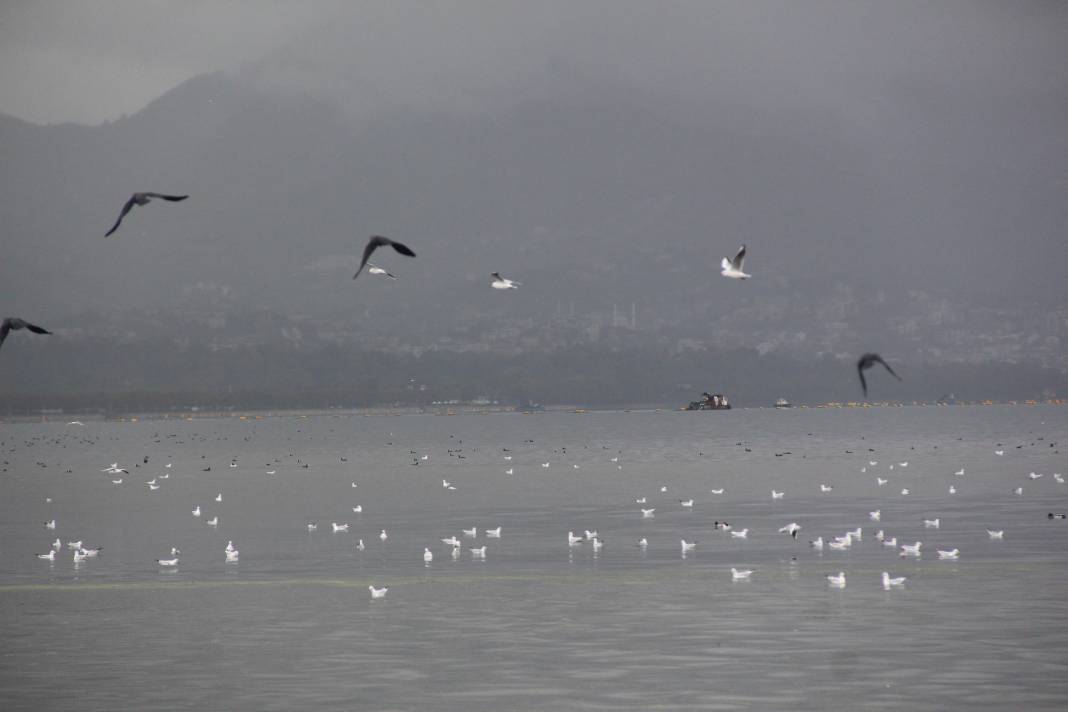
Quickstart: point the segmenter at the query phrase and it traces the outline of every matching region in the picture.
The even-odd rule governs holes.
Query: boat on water
[[[727,397],[721,394],[711,394],[704,392],[700,400],[691,402],[683,410],[695,411],[700,410],[728,410],[732,407]]]
[[[784,398],[779,398],[776,402],[774,408],[791,408],[792,404]]]

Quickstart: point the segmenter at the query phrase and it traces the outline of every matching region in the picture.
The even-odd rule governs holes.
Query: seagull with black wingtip
[[[743,243],[733,259],[723,258],[721,264],[721,274],[728,278],[745,280],[752,276],[744,272],[743,269],[744,260],[746,255],[746,247]]]

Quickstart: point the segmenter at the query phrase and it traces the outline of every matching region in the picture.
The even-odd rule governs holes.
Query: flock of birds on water
[[[841,533],[822,533],[808,540],[808,551],[820,556],[849,551],[869,536],[883,549],[902,558],[920,559],[933,547],[939,561],[959,561],[963,555],[961,547],[967,548],[969,542],[961,540],[965,533],[944,530],[941,516],[922,518],[923,529],[935,538],[935,542],[899,540],[899,535],[884,528],[882,507],[865,512],[857,512],[858,525]],[[479,547],[475,545],[480,532],[477,526],[439,538],[440,545],[446,547],[450,558],[455,561],[461,557],[465,548],[471,560],[484,562],[489,557],[487,540],[500,540],[506,536],[505,528],[498,524],[494,527],[482,527],[481,534],[485,539]],[[664,510],[693,512],[698,505],[693,497],[678,500],[665,483],[655,494],[644,494],[634,499],[634,519],[639,522],[653,519]],[[893,476],[909,468],[908,460],[884,465],[885,470],[877,471],[878,460],[869,460],[860,469],[860,475],[872,478],[881,502],[894,494],[883,495]],[[580,532],[567,531],[566,549],[570,558],[577,549],[588,546],[595,558],[610,540],[597,531],[588,529]],[[76,567],[101,555],[102,548],[87,545],[82,539],[70,538],[65,544]],[[711,525],[716,533],[744,546],[752,527],[717,519]],[[114,462],[102,469],[114,487],[124,485],[131,476],[131,469]],[[190,518],[218,531],[219,516],[216,512],[209,519],[207,509],[213,504],[197,504],[190,512]],[[176,571],[181,563],[181,548],[172,545],[168,554],[154,560],[161,571]],[[143,482],[150,492],[160,490],[171,476],[173,463],[166,463],[161,473]],[[887,591],[905,586],[906,577],[882,571],[878,583]],[[231,539],[219,553],[224,566],[240,562],[240,552]],[[730,566],[730,581],[737,583],[751,581],[758,570]],[[777,533],[801,542],[802,525],[792,520],[778,528]],[[65,542],[57,537],[47,552],[36,554],[37,558],[54,563]],[[846,571],[826,573],[827,586],[843,590],[847,584]],[[699,550],[700,541],[679,538],[679,551],[683,559]],[[514,453],[510,448],[500,448],[506,476],[515,474]],[[966,482],[964,467],[952,473],[947,491],[950,496],[958,493],[958,483]],[[726,488],[721,487],[708,490],[716,510],[724,511]],[[344,521],[330,521],[328,531],[332,535],[350,534],[352,523]],[[423,547],[422,559],[425,567],[432,567],[438,543]],[[1005,541],[1005,529],[986,529],[986,537],[989,542]],[[409,450],[413,466],[425,465],[431,455]],[[465,459],[463,440],[458,440],[459,446],[447,449],[449,458]],[[644,556],[650,545],[648,535],[643,535],[632,544]],[[385,598],[389,587],[376,588],[372,583],[369,587],[372,600]],[[446,493],[457,491],[458,484],[443,477],[439,488]],[[274,462],[265,464],[267,477],[277,474],[280,458],[275,458]],[[823,481],[818,488],[819,496],[830,495],[836,487]],[[772,502],[784,499],[788,492],[772,488],[769,494]],[[363,538],[356,538],[352,546],[355,552],[363,552],[368,548]],[[308,521],[304,528],[309,535],[319,531],[320,522]],[[223,492],[203,497],[216,505],[223,502]],[[53,518],[43,523],[46,531],[55,532],[59,523]],[[1045,477],[1044,473],[1031,472],[1026,477],[1034,484]],[[1050,479],[1058,485],[1066,484],[1062,473],[1052,473]],[[390,534],[384,527],[376,537],[385,546]],[[527,467],[538,464],[545,470],[553,466],[552,459],[545,462],[526,462]],[[1048,512],[1048,520],[1065,520],[1065,513]],[[609,459],[611,466],[622,470],[618,453]],[[146,454],[134,467],[148,469],[149,458]],[[1056,448],[1057,442],[1045,443],[1031,442],[1032,446]],[[1000,458],[1006,453],[1001,443],[992,455]],[[363,504],[351,506],[352,514],[363,514]],[[297,457],[295,465],[307,470],[310,464]],[[1010,490],[1016,496],[1023,495],[1023,485]],[[437,488],[436,482],[424,481],[419,486]],[[900,497],[912,495],[909,488],[901,488]],[[797,562],[797,549],[791,549],[791,562]],[[229,469],[238,469],[237,458],[229,462]],[[560,463],[578,470],[578,463]],[[342,454],[338,463],[343,465],[349,461]],[[96,443],[95,439],[79,439],[83,443]],[[567,455],[566,447],[553,452]],[[753,530],[759,537],[770,532]],[[68,426],[85,426],[79,420]],[[210,473],[213,468],[209,465],[201,470]],[[355,490],[359,484],[353,480],[350,487]],[[53,500],[49,496],[45,501],[50,505]],[[38,461],[38,466],[47,467],[45,463]],[[154,437],[160,442],[158,432]]]
[[[366,266],[369,273],[396,280],[395,275],[369,261],[373,253],[381,247],[390,247],[401,255],[412,258],[416,257],[414,250],[401,242],[379,235],[373,235],[369,239],[364,249],[359,267],[352,279],[357,279]],[[190,195],[173,195],[151,192],[135,192],[124,204],[114,225],[104,235],[108,237],[118,230],[124,219],[135,206],[144,206],[156,199],[172,202],[186,201]],[[746,255],[746,247],[743,243],[733,258],[723,258],[721,262],[721,274],[725,277],[737,280],[748,280],[752,275],[744,272],[744,262]],[[866,353],[861,356],[856,365],[865,398],[869,389],[863,372],[878,362],[897,379],[902,380],[878,354]],[[34,333],[47,335],[52,333],[41,327],[29,323],[19,318],[11,317],[4,320],[0,333],[0,347],[9,331],[25,328]],[[490,287],[499,290],[518,289],[522,283],[502,276],[499,272],[492,272]]]

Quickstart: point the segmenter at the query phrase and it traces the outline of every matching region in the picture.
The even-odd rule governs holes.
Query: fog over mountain
[[[284,340],[413,353],[437,350],[514,354],[623,340],[609,348],[746,349],[793,358],[852,358],[872,348],[909,363],[1022,363],[1066,369],[1062,344],[1068,333],[1065,226],[1068,222],[1068,11],[1050,3],[838,4],[583,3],[473,6],[319,6],[320,17],[253,43],[247,56],[190,78],[129,115],[97,125],[38,125],[0,115],[0,219],[4,232],[0,298],[5,310],[57,330],[52,342],[5,344],[4,360],[18,358],[19,349],[62,349],[92,328],[124,338],[170,338],[229,348],[240,331],[242,345]],[[385,234],[411,245],[420,256],[375,255],[399,280],[350,279],[368,234]],[[189,201],[136,207],[113,237],[103,238],[131,191],[190,193]],[[718,276],[720,259],[747,243],[752,280],[739,283]],[[524,283],[519,291],[498,294],[487,286],[493,270]],[[279,317],[258,332],[249,326],[265,312]],[[172,318],[189,330],[163,335]]]

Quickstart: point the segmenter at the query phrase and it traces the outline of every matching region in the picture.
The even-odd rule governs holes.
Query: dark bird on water
[[[890,374],[900,381],[902,380],[882,358],[878,354],[872,353],[863,354],[857,363],[857,368],[865,397],[867,397],[867,386],[863,371],[869,369],[877,363],[883,365]]]
[[[11,330],[29,329],[33,333],[48,335],[53,333],[41,327],[30,323],[22,319],[13,317],[9,317],[4,319],[0,325],[0,346],[1,346]]]
[[[364,250],[360,266],[353,278],[356,279],[367,264],[370,257],[375,250],[383,246],[392,246],[394,250],[403,255],[410,257],[416,257],[415,252],[405,245],[385,237],[376,235],[370,238]]]
[[[157,198],[173,202],[183,201],[189,197],[188,195],[170,195],[148,192],[140,192],[133,194],[123,207],[116,222],[112,227],[105,235],[105,237],[109,236],[117,230],[125,216],[130,212],[135,205],[143,206]]]

